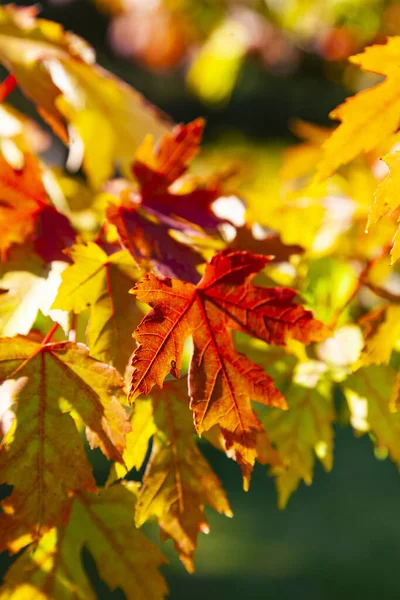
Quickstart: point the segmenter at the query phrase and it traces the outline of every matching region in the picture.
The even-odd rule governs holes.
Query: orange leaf
[[[38,213],[48,204],[47,195],[42,182],[40,169],[38,160],[32,154],[25,154],[24,167],[20,170],[16,170],[0,154],[0,253],[3,258],[12,244],[24,242],[33,232]]]
[[[329,334],[327,328],[302,307],[292,302],[297,292],[287,288],[260,288],[251,284],[252,277],[270,261],[269,257],[242,252],[224,252],[216,255],[207,265],[204,275],[198,286],[172,279],[159,279],[151,274],[135,286],[134,292],[139,300],[153,307],[133,334],[140,344],[132,359],[133,371],[130,395],[132,399],[141,393],[149,393],[155,384],[162,386],[166,376],[170,373],[178,377],[181,365],[184,341],[191,334],[194,346],[189,375],[189,389],[196,428],[199,435],[217,425],[221,428],[227,453],[241,465],[244,477],[244,487],[248,488],[251,471],[257,456],[257,435],[262,427],[251,407],[251,399],[266,405],[284,408],[287,404],[263,369],[235,350],[230,334],[232,330],[240,331],[270,343],[284,345],[290,337],[305,343],[322,340]]]
[[[220,182],[215,179],[204,185],[192,181],[189,185],[178,180],[185,172],[190,161],[198,152],[204,126],[203,119],[197,119],[190,124],[176,126],[171,134],[166,134],[154,148],[151,136],[147,136],[137,152],[132,169],[140,187],[138,191],[127,182],[112,181],[107,188],[112,194],[120,195],[120,205],[110,205],[107,212],[107,219],[116,227],[122,244],[128,249],[139,264],[146,267],[146,261],[162,276],[174,277],[195,283],[200,279],[196,267],[203,262],[202,256],[186,243],[195,238],[207,239],[204,230],[214,230],[224,221],[213,214],[211,205],[221,195]],[[177,233],[179,237],[171,235],[171,231]]]
[[[151,136],[147,136],[142,144],[137,150],[135,162],[133,166],[133,172],[140,183],[143,187],[156,176],[163,180],[163,187],[167,181],[171,183],[180,177],[186,171],[188,164],[199,151],[205,123],[203,119],[199,118],[186,125],[180,125],[176,126],[171,134],[167,133],[162,138],[155,152],[154,150]]]
[[[49,203],[42,179],[42,174],[39,162],[33,154],[24,153],[24,163],[22,169],[15,169],[0,154],[0,258],[4,260],[8,251],[12,244],[16,243],[20,244],[31,238],[34,242],[37,253],[48,262],[55,260],[66,260],[61,251],[75,240],[75,234],[67,218],[56,210],[56,208]]]

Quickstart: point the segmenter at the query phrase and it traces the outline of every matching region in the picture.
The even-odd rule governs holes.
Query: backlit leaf
[[[17,396],[16,417],[12,427],[2,442],[0,456],[1,481],[13,486],[12,494],[3,501],[2,506],[5,513],[12,516],[36,537],[58,522],[65,512],[71,493],[77,490],[91,490],[96,487],[79,433],[69,413],[72,409],[86,425],[92,446],[99,446],[107,456],[120,460],[125,444],[125,434],[130,430],[125,411],[116,397],[123,389],[123,380],[113,369],[90,358],[85,347],[68,342],[41,344],[32,341],[25,337],[19,336],[15,338],[3,338],[0,343],[0,382],[10,379],[22,379],[20,391]]]
[[[75,238],[75,234],[67,218],[56,210],[56,208],[49,203],[42,179],[42,173],[38,159],[30,153],[24,153],[23,158],[23,165],[21,169],[13,168],[0,154],[0,259],[5,260],[7,252],[14,243],[21,244],[28,239],[32,240],[36,251],[45,261],[63,260],[62,250],[73,242]]]
[[[68,251],[68,255],[74,262],[62,273],[62,282],[52,308],[80,313],[90,306],[90,315],[87,333],[87,341],[92,357],[113,364],[123,373],[134,348],[132,337],[132,331],[138,324],[143,315],[128,292],[137,280],[139,273],[128,251],[120,251],[108,256],[100,246],[92,242],[85,245],[75,245]]]
[[[205,261],[200,254],[189,245],[189,238],[185,244],[175,239],[170,235],[169,228],[155,218],[148,215],[126,194],[121,197],[121,201],[119,205],[112,204],[108,207],[107,214],[108,221],[116,227],[121,243],[131,254],[139,265],[146,270],[154,269],[159,275],[179,278],[195,283],[199,280],[199,274],[196,268]],[[178,222],[174,224],[174,228],[179,226]],[[183,226],[187,229],[187,225]]]
[[[193,223],[205,229],[213,229],[222,221],[212,211],[211,206],[220,194],[218,180],[212,180],[206,185],[199,185],[186,192],[184,185],[182,190],[170,188],[186,171],[190,162],[199,151],[199,147],[204,127],[204,121],[200,118],[188,124],[176,126],[171,134],[165,134],[154,149],[151,137],[147,137],[137,151],[132,170],[140,186],[140,203],[142,207],[156,216],[162,221],[163,217],[177,217],[182,221]]]
[[[384,216],[393,214],[396,210],[400,208],[400,196],[399,192],[400,176],[400,152],[396,152],[386,155],[383,159],[389,168],[389,172],[380,184],[377,186],[374,199],[369,216],[367,228],[375,224]],[[400,238],[399,227],[393,238],[393,246],[391,253],[392,263],[395,263],[400,257],[400,247],[399,242]]]
[[[284,412],[270,409],[262,420],[265,428],[272,442],[277,449],[284,465],[273,467],[272,473],[276,476],[276,483],[279,497],[278,502],[280,508],[284,508],[291,496],[302,480],[309,486],[312,482],[316,456],[321,461],[326,471],[330,471],[333,463],[333,430],[332,426],[335,416],[331,389],[325,392],[314,387],[307,387],[294,383],[286,390],[285,395],[288,405],[288,410]]]
[[[40,169],[38,161],[33,155],[26,153],[24,157],[24,167],[20,170],[16,170],[0,154],[0,251],[3,260],[12,243],[22,243],[33,234],[38,214],[48,203],[47,196],[42,182]]]
[[[84,147],[83,158],[83,167],[92,185],[97,187],[112,175],[114,164],[121,166],[127,172],[135,149],[147,133],[153,133],[157,138],[168,129],[166,122],[136,91],[113,75],[95,64],[94,50],[77,36],[65,31],[59,24],[41,19],[36,19],[36,10],[10,6],[0,8],[0,60],[15,76],[23,92],[36,103],[41,115],[64,141],[68,141],[67,125],[73,142],[76,137],[81,139]],[[79,168],[80,156],[79,143],[72,146],[72,157]]]
[[[125,592],[127,600],[161,600],[167,594],[167,586],[157,567],[166,562],[160,551],[143,534],[134,527],[133,517],[137,491],[134,483],[126,485],[116,485],[102,491],[97,495],[81,491],[77,492],[73,500],[69,522],[51,530],[45,534],[35,547],[27,549],[12,566],[0,591],[1,600],[19,600],[26,598],[37,600],[95,600],[96,596],[83,567],[82,560],[82,551],[85,546],[94,559],[101,577],[112,591],[119,587]]]
[[[330,114],[331,118],[341,121],[340,125],[323,145],[323,155],[317,167],[318,177],[322,179],[332,174],[340,166],[349,162],[363,152],[371,151],[383,140],[397,129],[400,121],[400,75],[398,69],[398,63],[400,55],[400,37],[388,38],[386,45],[377,45],[366,48],[363,53],[351,57],[350,61],[354,64],[358,65],[365,71],[384,75],[386,79],[374,87],[360,92],[335,109]]]
[[[214,230],[224,220],[217,217],[212,210],[212,204],[220,194],[220,184],[215,179],[204,185],[196,182],[183,183],[178,181],[185,172],[191,159],[197,154],[204,126],[203,120],[199,119],[188,124],[175,127],[171,134],[166,134],[154,148],[152,138],[148,136],[138,150],[132,169],[139,185],[138,190],[128,183],[111,182],[107,187],[110,192],[120,196],[119,206],[112,204],[107,211],[108,220],[116,226],[121,242],[131,253],[137,262],[145,268],[153,267],[159,275],[179,278],[195,283],[200,279],[196,267],[203,262],[203,258],[193,247],[194,237],[208,241],[203,229]]]
[[[157,516],[164,538],[172,538],[182,561],[189,571],[193,571],[193,556],[197,543],[197,536],[200,531],[208,533],[209,529],[204,510],[204,505],[210,506],[219,512],[228,516],[232,515],[227,499],[218,479],[198,449],[194,439],[193,422],[188,405],[187,382],[183,379],[175,382],[167,382],[162,389],[153,396],[154,422],[156,430],[153,440],[152,453],[145,473],[136,508],[136,522],[139,527],[152,516]],[[137,400],[138,405],[149,401]]]
[[[388,364],[395,344],[400,340],[400,306],[392,305],[391,306],[381,307],[364,316],[360,321],[360,324],[364,330],[365,345],[359,360],[358,365],[383,364]]]
[[[131,431],[126,434],[126,447],[123,453],[123,463],[114,463],[111,468],[107,483],[110,484],[116,480],[124,477],[133,467],[137,470],[141,469],[145,459],[148,449],[150,440],[156,431],[156,427],[153,416],[153,406],[151,400],[135,401],[133,413],[130,420],[131,424]]]
[[[151,274],[136,285],[134,291],[138,300],[148,303],[153,309],[144,319],[134,334],[140,345],[132,358],[133,369],[131,399],[142,393],[149,393],[155,384],[161,386],[169,372],[178,377],[181,366],[184,339],[192,335],[194,347],[189,373],[189,389],[196,428],[199,434],[217,425],[221,427],[227,451],[241,465],[244,477],[244,486],[248,486],[251,470],[257,455],[256,446],[257,434],[262,428],[251,407],[251,400],[283,408],[285,404],[282,396],[262,369],[235,350],[230,334],[235,329],[270,343],[283,345],[291,338],[307,343],[324,339],[329,333],[326,327],[301,306],[293,302],[296,292],[287,288],[262,288],[251,285],[251,278],[269,262],[269,257],[242,252],[217,254],[208,264],[203,278],[196,287],[188,283],[167,279],[161,280]]]
[[[345,392],[349,405],[351,416],[351,421],[354,428],[361,433],[369,431],[373,434],[377,448],[387,450],[392,460],[400,467],[400,412],[392,412],[392,405],[391,401],[396,388],[396,374],[394,370],[384,366],[371,365],[360,369],[355,374],[350,376],[344,383]]]

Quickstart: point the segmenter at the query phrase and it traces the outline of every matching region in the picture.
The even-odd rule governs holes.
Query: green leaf
[[[278,386],[284,391],[289,410],[284,412],[268,407],[261,419],[270,440],[278,452],[283,464],[274,466],[270,471],[275,475],[278,494],[278,506],[284,509],[290,497],[298,487],[302,480],[308,485],[312,483],[316,457],[319,459],[326,471],[330,471],[333,464],[333,453],[334,433],[332,425],[335,419],[335,413],[331,385],[322,378],[327,366],[315,360],[297,364],[295,371],[291,373],[289,367],[290,363],[283,363],[286,370],[286,379],[281,379]]]
[[[382,456],[382,451],[388,452],[392,460],[400,467],[400,412],[396,412],[392,402],[395,398],[396,392],[396,374],[394,370],[385,366],[371,365],[360,369],[343,383],[344,390],[350,409],[352,426],[360,433],[371,431],[377,449]]]

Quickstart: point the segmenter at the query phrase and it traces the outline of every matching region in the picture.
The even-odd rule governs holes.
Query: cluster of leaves
[[[94,598],[94,592],[80,560],[82,548],[87,546],[109,588],[121,588],[128,598],[159,599],[168,591],[158,568],[166,559],[139,529],[148,520],[157,520],[163,539],[171,539],[185,567],[192,572],[198,532],[208,532],[205,505],[228,516],[233,515],[221,483],[195,443],[199,435],[239,464],[247,491],[256,461],[269,467],[276,480],[281,508],[302,481],[311,484],[316,457],[328,471],[333,463],[334,421],[350,422],[357,432],[370,431],[381,456],[386,452],[400,465],[398,390],[399,297],[396,267],[388,264],[397,260],[398,166],[397,140],[400,117],[396,64],[400,50],[398,37],[353,59],[363,68],[387,75],[385,82],[352,98],[332,115],[343,122],[333,133],[304,123],[296,126],[305,142],[286,152],[279,179],[273,180],[263,153],[230,147],[229,154],[217,150],[218,160],[233,166],[205,174],[216,158],[211,151],[198,160],[196,174],[187,171],[199,148],[204,124],[201,119],[175,127],[128,86],[96,65],[92,49],[55,23],[37,19],[36,9],[18,9],[11,5],[0,9],[0,60],[11,73],[0,89],[4,98],[16,84],[34,102],[40,115],[69,147],[68,167],[81,168],[81,175],[71,176],[37,158],[48,142],[48,136],[4,102],[0,107],[0,372],[1,414],[0,481],[11,487],[0,512],[0,549],[15,553],[24,549],[7,573],[0,598]],[[99,448],[112,463],[106,485],[99,488],[92,473],[89,448]],[[376,160],[385,151],[391,171],[383,179]],[[144,477],[138,484],[126,480],[130,471],[145,466]],[[235,210],[246,207],[246,220],[239,224],[230,203],[236,195]],[[370,200],[377,189],[369,220],[372,233],[364,233]]]

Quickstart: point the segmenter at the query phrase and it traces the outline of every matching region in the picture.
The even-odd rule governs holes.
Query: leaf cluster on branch
[[[280,174],[263,149],[243,147],[206,149],[189,170],[200,149],[204,120],[175,126],[128,86],[96,65],[92,48],[57,24],[39,19],[35,8],[0,7],[0,60],[11,73],[0,88],[0,342],[0,482],[11,487],[0,512],[0,549],[20,553],[6,575],[0,598],[95,598],[95,594],[81,561],[82,547],[87,547],[109,589],[121,588],[128,599],[158,600],[168,593],[159,568],[166,559],[140,529],[147,520],[157,520],[163,541],[170,538],[186,569],[193,571],[198,532],[209,532],[205,506],[232,517],[226,493],[196,441],[199,437],[238,463],[246,491],[256,462],[266,465],[276,481],[279,506],[283,508],[301,481],[311,484],[317,458],[328,472],[333,464],[334,423],[351,424],[357,433],[370,432],[380,456],[386,452],[400,466],[399,387],[400,296],[399,292],[397,223],[400,201],[396,186],[400,165],[396,149],[400,119],[399,38],[371,48],[352,59],[364,69],[386,75],[384,82],[353,97],[331,114],[343,122],[333,132],[300,122],[295,127],[303,142],[283,153]],[[16,85],[34,102],[40,115],[69,148],[68,166],[82,172],[74,175],[48,165],[39,157],[50,137],[4,101]],[[97,485],[90,459],[96,447],[112,462],[105,486]],[[246,218],[239,225],[230,204],[233,196]],[[140,482],[129,481],[132,469],[145,472]],[[377,169],[382,153],[391,172]]]

